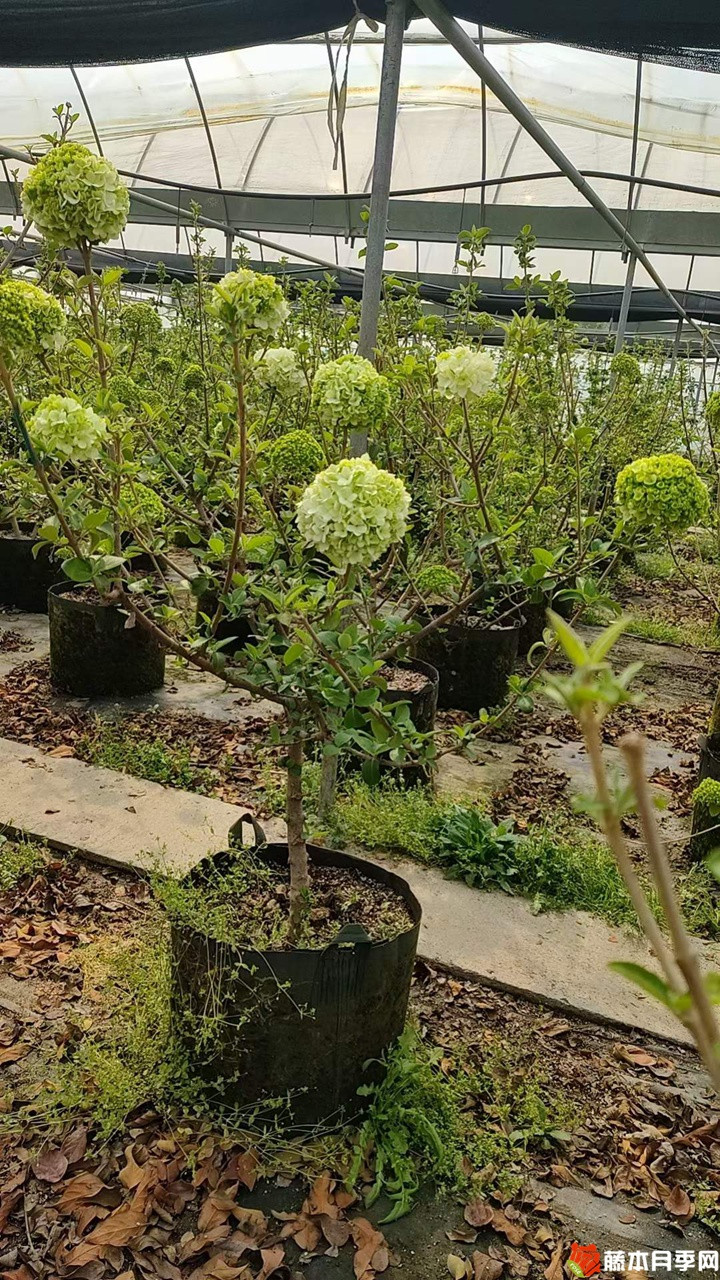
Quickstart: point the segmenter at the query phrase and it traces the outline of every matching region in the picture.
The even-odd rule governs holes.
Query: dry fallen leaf
[[[447,1258],[447,1269],[453,1280],[472,1280],[472,1273],[470,1269],[470,1263],[465,1259],[453,1254],[449,1254]]]
[[[67,1171],[69,1162],[67,1158],[60,1149],[46,1149],[38,1158],[32,1167],[37,1180],[52,1184],[60,1182]]]
[[[675,1216],[684,1218],[692,1214],[694,1210],[694,1205],[689,1195],[688,1195],[679,1184],[675,1186],[670,1194],[664,1202],[664,1206],[667,1212]]]
[[[471,1258],[473,1269],[472,1276],[472,1280],[498,1280],[502,1273],[504,1264],[500,1261],[492,1258],[488,1255],[479,1251],[475,1251]]]
[[[489,1204],[481,1197],[477,1197],[466,1205],[464,1212],[464,1219],[471,1227],[480,1228],[489,1224],[493,1221],[493,1210]]]

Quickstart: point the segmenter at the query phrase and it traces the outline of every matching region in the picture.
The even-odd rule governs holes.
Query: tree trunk
[[[335,804],[339,758],[337,754],[324,755],[322,759],[320,788],[319,793],[318,815],[323,822],[328,818]]]
[[[713,752],[720,752],[720,685],[716,693],[714,703],[709,722],[707,739],[708,745]]]
[[[298,738],[288,748],[287,793],[286,808],[290,879],[290,917],[289,940],[296,945],[309,904],[309,879],[307,850],[304,837],[304,818],[302,784],[303,750],[302,738]]]

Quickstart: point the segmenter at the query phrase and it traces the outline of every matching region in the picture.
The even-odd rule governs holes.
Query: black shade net
[[[201,54],[291,39],[345,26],[358,10],[376,19],[384,17],[384,4],[371,0],[323,0],[167,0],[0,0],[0,66],[33,66],[129,62]],[[592,5],[580,0],[447,0],[454,16],[527,37],[715,72],[720,71],[720,6],[703,0],[631,0],[603,0]]]

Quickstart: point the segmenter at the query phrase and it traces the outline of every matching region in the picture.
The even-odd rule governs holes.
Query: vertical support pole
[[[677,365],[681,345],[683,329],[683,322],[680,318],[677,323],[676,330],[671,359],[670,370],[670,378],[674,375]]]
[[[621,352],[624,346],[631,300],[636,263],[636,256],[631,252],[628,257],[626,276],[622,297],[614,348],[614,354]]]
[[[369,220],[368,224],[358,354],[373,360],[377,341],[391,180],[407,0],[387,0],[385,35],[377,118]],[[366,433],[352,432],[350,445],[351,455],[357,456],[367,450]]]
[[[234,239],[231,232],[226,232],[225,241],[225,274],[230,273],[233,269],[233,255]]]

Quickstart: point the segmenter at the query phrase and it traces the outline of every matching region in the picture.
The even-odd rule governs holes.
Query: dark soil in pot
[[[231,642],[224,645],[225,651],[231,653],[252,641],[254,636],[253,628],[249,619],[245,617],[238,617],[230,618],[224,615],[218,626],[215,636],[215,640]],[[203,614],[212,619],[217,609],[219,597],[218,592],[212,588],[208,588],[197,597],[197,620],[202,627],[206,626],[201,616]]]
[[[38,541],[31,531],[23,530],[20,536],[9,530],[0,530],[0,604],[28,612],[44,614],[48,612],[48,591],[51,586],[63,580],[63,573],[57,563],[52,559],[47,545],[41,545],[36,556],[33,549]]]
[[[233,893],[227,891],[227,874],[239,874],[238,920],[251,942],[219,940],[210,934],[214,921],[207,914],[201,927],[190,896],[187,924],[174,919],[171,931],[173,966],[173,1008],[175,1023],[197,1070],[210,1084],[219,1081],[218,1092],[225,1105],[248,1105],[288,1097],[294,1124],[305,1126],[358,1113],[363,1105],[356,1090],[374,1076],[368,1061],[378,1059],[400,1034],[405,1022],[420,922],[420,906],[406,882],[389,870],[331,850],[310,846],[312,896],[307,935],[299,948],[289,948],[283,934],[287,919],[287,845],[263,846],[252,855],[265,869],[257,888],[243,883],[248,855],[225,853],[194,870],[183,884],[202,893],[208,874],[220,877],[222,905],[232,912]]]
[[[142,625],[127,626],[128,615],[116,606],[104,603],[92,587],[54,586],[49,595],[50,659],[52,685],[65,692],[82,697],[109,696],[130,696],[148,693],[161,687],[164,681],[165,651]]]
[[[466,615],[447,626],[440,627],[423,638],[415,647],[419,658],[437,668],[440,680],[438,702],[440,709],[464,710],[473,713],[501,704],[507,694],[508,682],[517,658],[519,634],[525,620],[523,615],[518,613],[495,623],[486,616]]]

